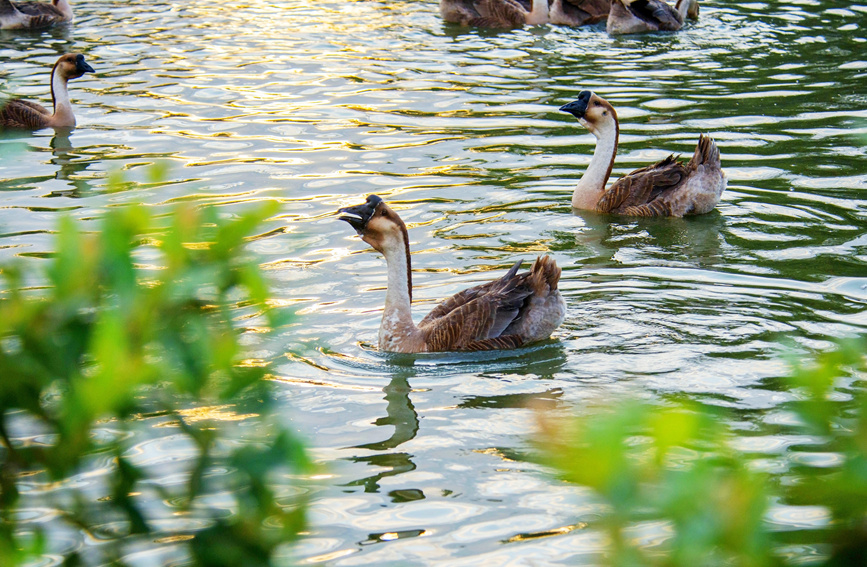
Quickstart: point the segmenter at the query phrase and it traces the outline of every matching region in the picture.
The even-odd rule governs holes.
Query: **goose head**
[[[571,114],[578,118],[579,122],[598,138],[607,133],[617,129],[617,113],[611,104],[591,91],[583,90],[578,94],[578,99],[561,107],[560,110]]]
[[[380,252],[387,256],[392,252],[406,253],[408,245],[407,229],[402,220],[378,195],[369,195],[364,204],[338,209],[341,214],[338,218],[347,222],[354,228],[364,241]]]
[[[78,78],[82,76],[86,73],[95,73],[94,69],[86,62],[82,54],[71,53],[61,56],[56,63],[56,71],[63,79],[68,80]]]

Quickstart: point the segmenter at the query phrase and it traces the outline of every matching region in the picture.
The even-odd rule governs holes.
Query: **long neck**
[[[69,20],[73,20],[73,14],[71,6],[68,0],[53,0],[53,4],[55,8],[59,10],[63,15],[63,16]]]
[[[532,0],[532,8],[530,12],[526,17],[526,23],[532,25],[548,23],[549,19],[549,9],[548,0]]]
[[[408,235],[404,229],[404,242],[395,244],[383,250],[387,263],[388,275],[388,284],[382,321],[379,333],[379,345],[383,350],[403,352],[417,351],[418,349],[409,345],[416,342],[420,332],[412,320],[411,312],[412,290],[410,253],[408,243]]]
[[[681,18],[685,21],[688,17],[695,20],[698,16],[698,0],[678,0],[678,1],[675,7],[676,11],[680,14]]]
[[[51,121],[51,126],[60,127],[73,127],[76,123],[72,110],[72,106],[69,99],[67,84],[67,79],[58,72],[57,63],[52,71],[51,80],[51,89],[54,111]]]
[[[610,176],[617,150],[619,135],[619,126],[615,115],[611,120],[593,127],[592,133],[596,136],[597,141],[594,153],[588,168],[574,189],[572,200],[572,208],[593,210],[604,192],[606,184]]]

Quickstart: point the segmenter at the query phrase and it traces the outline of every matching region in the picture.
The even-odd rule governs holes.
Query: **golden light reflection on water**
[[[233,411],[234,405],[228,404],[222,405],[200,407],[178,410],[177,413],[191,423],[206,421],[229,422],[241,421],[259,416],[256,413],[240,414]],[[179,427],[176,421],[158,423],[153,426],[157,428],[166,427]]]

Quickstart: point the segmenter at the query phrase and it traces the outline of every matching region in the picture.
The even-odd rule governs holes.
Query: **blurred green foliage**
[[[748,455],[733,449],[732,418],[724,409],[679,403],[665,406],[636,402],[607,403],[584,410],[579,417],[558,418],[539,413],[539,433],[535,439],[540,462],[554,469],[563,479],[592,488],[605,511],[593,525],[606,533],[610,547],[603,564],[621,567],[644,566],[688,567],[727,566],[759,567],[785,564],[777,550],[785,543],[765,520],[773,504],[821,506],[832,518],[825,530],[814,530],[815,544],[826,556],[810,564],[838,567],[867,565],[867,390],[856,384],[846,396],[833,396],[840,378],[867,370],[865,359],[867,341],[860,339],[847,342],[806,364],[796,364],[787,385],[798,400],[789,404],[796,418],[795,434],[819,436],[827,450],[843,457],[839,468],[791,464],[787,483],[759,471]]]
[[[181,205],[163,217],[140,205],[111,208],[101,220],[98,232],[86,233],[81,222],[63,218],[57,231],[56,250],[43,275],[35,271],[33,261],[0,267],[0,513],[0,566],[16,566],[50,551],[49,538],[64,526],[85,532],[106,543],[84,553],[75,549],[65,552],[66,565],[123,563],[122,558],[137,541],[152,541],[155,533],[143,492],[177,504],[179,515],[191,515],[198,521],[176,533],[195,565],[269,565],[276,547],[295,538],[304,525],[304,498],[277,496],[269,481],[277,474],[291,477],[309,469],[303,445],[268,414],[267,363],[253,358],[240,339],[239,313],[257,325],[257,335],[284,323],[277,312],[267,307],[268,288],[256,263],[244,250],[246,238],[276,211],[276,203],[268,203],[230,220],[222,219],[216,208]],[[152,487],[153,470],[137,464],[127,453],[129,434],[95,435],[95,429],[108,422],[123,432],[135,431],[141,415],[160,416],[183,434],[196,452],[185,481],[176,487]],[[81,472],[96,455],[111,457],[110,473],[102,497],[94,498],[70,485],[53,505],[64,512],[56,522],[23,524],[17,511],[25,499],[20,483],[38,478],[59,483]],[[245,428],[243,442],[236,442],[237,422],[191,418],[186,410],[218,403],[243,406],[253,424]],[[198,504],[203,496],[217,492],[231,497],[231,515]],[[51,442],[30,442],[34,433]],[[108,519],[113,521],[111,530],[102,529]]]

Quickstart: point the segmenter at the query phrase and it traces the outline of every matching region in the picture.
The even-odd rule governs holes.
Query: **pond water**
[[[298,317],[259,355],[277,361],[275,381],[281,413],[295,424],[327,472],[311,491],[310,533],[282,554],[287,563],[342,565],[443,563],[458,565],[594,564],[602,550],[600,535],[584,526],[600,512],[585,490],[550,479],[541,468],[516,459],[534,428],[529,402],[578,411],[588,401],[630,395],[653,399],[673,396],[733,409],[742,449],[763,458],[772,473],[784,475],[794,460],[822,457],[808,439],[791,435],[782,343],[806,356],[867,328],[867,32],[867,3],[847,1],[731,2],[702,0],[701,20],[674,34],[609,38],[603,24],[576,29],[544,26],[495,33],[444,25],[435,1],[130,2],[98,0],[77,3],[75,26],[45,33],[0,33],[5,89],[50,104],[46,78],[59,53],[81,51],[97,72],[70,83],[79,126],[69,136],[46,131],[0,143],[0,264],[19,257],[38,263],[53,249],[53,230],[64,213],[93,223],[108,208],[137,201],[162,210],[181,200],[217,205],[230,216],[261,200],[279,200],[283,209],[251,244],[273,283],[273,303],[297,308]],[[375,349],[386,279],[385,261],[332,214],[374,192],[384,197],[409,225],[417,321],[441,298],[497,276],[517,260],[548,252],[564,270],[561,285],[570,310],[552,341],[503,353],[389,356]],[[570,116],[556,110],[584,89],[594,90],[618,108],[622,132],[615,177],[675,152],[691,156],[700,132],[716,138],[730,183],[716,211],[698,218],[639,220],[571,211],[569,193],[591,159],[595,139]],[[167,537],[135,552],[135,564],[160,565],[179,560],[170,511],[153,502]],[[821,526],[827,518],[813,507],[777,506],[769,518],[775,529],[795,534]],[[144,439],[136,449],[151,462],[188,462],[167,431],[165,439]],[[148,166],[167,161],[170,183],[151,183]],[[804,559],[819,552],[793,535],[790,555]],[[127,177],[123,192],[107,193],[108,175],[121,169]],[[83,535],[54,545],[81,548],[95,543]],[[32,510],[33,522],[50,520],[50,511]],[[213,416],[244,420],[227,407]]]

